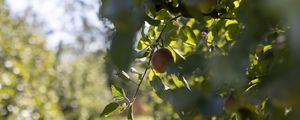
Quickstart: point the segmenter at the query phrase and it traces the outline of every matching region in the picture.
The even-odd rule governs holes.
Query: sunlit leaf
[[[272,45],[266,45],[263,47],[263,51],[264,53],[271,49],[272,49]]]
[[[174,59],[175,61],[176,62],[181,62],[185,60],[185,57],[182,55],[181,54],[177,49],[172,49],[175,54],[176,55],[172,55],[176,57]]]
[[[258,79],[254,79],[249,82],[249,84],[256,84],[260,82],[261,81],[257,78]]]
[[[214,23],[216,20],[214,19],[210,19],[206,21],[206,27],[211,27]]]
[[[156,37],[155,31],[155,27],[154,26],[150,26],[148,31],[148,35],[151,40],[154,40]]]
[[[197,21],[193,18],[189,19],[189,21],[185,24],[188,26],[192,28],[193,24]]]
[[[212,32],[209,32],[207,35],[207,44],[208,46],[212,45],[213,39],[214,41],[214,35],[213,37]]]
[[[159,10],[156,14],[156,15],[155,19],[160,20],[164,20],[172,18],[172,16],[166,9],[163,9]]]
[[[115,87],[117,86],[112,85],[111,87],[113,96],[113,100],[116,102],[119,102],[124,100],[126,96],[125,93],[125,91],[123,89],[119,88]]]
[[[169,46],[171,42],[176,42],[178,38],[177,35],[177,31],[179,26],[173,22],[168,22],[166,25],[166,27],[163,33],[162,34],[161,38],[162,38],[164,46]]]
[[[144,37],[141,37],[137,45],[137,49],[140,50],[144,49],[151,44],[151,41],[147,38],[145,37],[147,36],[142,36]]]
[[[183,81],[180,81],[178,77],[174,74],[170,75],[172,76],[172,79],[175,84],[177,87],[181,87],[185,85],[181,82]]]
[[[177,87],[182,87],[183,86],[187,88],[188,90],[192,90],[191,89],[186,79],[184,79],[186,78],[180,75],[178,75],[172,74],[172,79]]]
[[[196,37],[191,28],[187,26],[183,26],[182,28],[181,26],[179,33],[180,37],[183,41],[184,42],[190,45],[194,45],[192,46],[196,45],[197,41]]]
[[[232,24],[236,24],[239,23],[235,20],[227,20],[225,24],[225,27],[227,27]]]

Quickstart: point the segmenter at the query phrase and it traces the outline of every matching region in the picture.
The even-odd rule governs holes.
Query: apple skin
[[[160,73],[164,73],[167,69],[168,65],[173,63],[174,61],[172,54],[169,50],[165,48],[162,48],[156,51],[152,54],[151,62],[152,66],[156,72]]]

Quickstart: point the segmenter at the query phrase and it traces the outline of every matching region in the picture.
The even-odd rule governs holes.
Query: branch
[[[148,70],[149,69],[152,57],[152,53],[154,52],[154,49],[152,49],[149,60],[147,64],[147,66],[145,70],[139,83],[134,95],[133,100],[134,102],[135,100],[141,85],[143,81]]]
[[[139,91],[141,85],[145,77],[147,72],[150,67],[151,59],[152,59],[152,55],[154,51],[154,49],[152,49],[149,60],[148,61],[147,66],[142,76],[137,88],[133,97],[133,102],[134,102]],[[166,26],[165,24],[161,32],[155,42],[158,43],[161,38],[162,34],[166,28],[167,24]],[[168,22],[174,20],[175,20],[182,15],[179,15],[175,17],[170,19],[169,21],[168,19]]]
[[[158,43],[161,38],[162,34],[166,28],[168,26],[165,24],[160,34],[156,40],[155,42],[157,43],[157,41]],[[177,19],[177,18],[182,16],[183,15],[179,15],[175,17],[168,20],[167,22],[169,22]]]

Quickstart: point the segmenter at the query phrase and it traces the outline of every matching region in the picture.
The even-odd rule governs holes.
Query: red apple
[[[168,49],[164,48],[162,48],[156,51],[152,54],[151,62],[152,66],[156,72],[160,73],[164,73],[167,69],[168,65],[173,63],[174,61],[173,57],[171,53]]]

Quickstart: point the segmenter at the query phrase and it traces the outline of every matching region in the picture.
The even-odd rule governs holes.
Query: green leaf
[[[113,103],[108,104],[104,109],[100,116],[102,117],[104,117],[102,116],[107,117],[119,107],[119,104],[115,102],[111,102]]]
[[[160,10],[156,13],[156,17],[154,17],[158,20],[164,20],[172,18],[172,16],[166,9],[162,9]]]
[[[237,24],[229,24],[226,28],[226,38],[227,40],[231,40],[238,36],[239,34],[239,25]]]
[[[170,43],[174,41],[177,41],[178,38],[177,31],[179,27],[179,25],[172,21],[173,22],[168,22],[166,25],[166,27],[163,33],[162,34],[161,39],[162,37],[163,41],[164,46],[169,46]]]
[[[147,1],[143,1],[144,3],[145,11],[147,15],[151,16],[155,16],[156,15],[156,11],[155,4],[151,1],[145,0]]]
[[[154,40],[156,37],[155,30],[155,26],[150,26],[148,31],[148,35],[151,40]]]
[[[172,76],[172,79],[175,84],[177,87],[181,87],[185,85],[181,82],[183,81],[180,81],[178,77],[176,77],[178,76],[174,74],[170,75]]]
[[[146,57],[150,54],[150,50],[149,47],[148,47],[144,48],[145,49],[138,51],[134,51],[136,52],[135,57],[138,58],[142,58]]]
[[[126,70],[129,68],[134,56],[132,51],[134,50],[133,47],[133,40],[132,40],[134,36],[130,32],[130,34],[125,33],[117,32],[114,37],[112,41],[111,40],[111,44],[109,52],[110,59],[113,64],[120,70]]]
[[[147,38],[145,37],[147,36],[142,36],[144,37],[141,37],[137,45],[137,49],[141,50],[144,49],[151,44],[151,41]]]
[[[155,20],[151,18],[147,15],[145,15],[145,22],[146,20],[148,24],[149,23],[151,25],[155,26],[159,26],[160,24],[160,20]]]
[[[207,45],[210,46],[211,46],[214,39],[214,37],[211,31],[207,34]]]
[[[272,49],[272,45],[265,45],[263,49],[263,51],[264,53],[271,49]]]
[[[192,54],[187,57],[186,58],[184,62],[183,68],[181,74],[181,75],[185,75],[190,74],[197,69],[201,70],[205,68],[204,66],[205,64],[204,62],[205,60],[202,54]]]
[[[178,0],[172,0],[172,6],[174,7],[178,7],[179,5]]]
[[[152,68],[149,72],[148,77],[148,79],[152,80],[155,74],[155,72]]]
[[[158,76],[153,76],[153,78],[150,82],[150,84],[152,87],[152,89],[153,87],[156,92],[160,92],[166,89],[165,88],[165,87],[161,80]]]
[[[177,63],[181,62],[181,64],[184,60],[185,62],[185,57],[182,55],[181,54],[177,49],[172,48],[172,49],[175,54],[174,61]]]
[[[113,96],[113,100],[116,102],[118,102],[122,101],[126,98],[125,91],[122,89],[115,87],[117,86],[112,85],[111,87]]]
[[[180,75],[178,75],[172,74],[172,78],[174,82],[177,87],[185,86],[187,89],[191,91],[190,87],[187,81],[184,76]]]
[[[257,84],[261,82],[260,79],[257,78],[252,80],[248,83],[251,84]]]
[[[197,41],[196,36],[192,30],[189,26],[184,26],[180,28],[179,35],[181,40],[185,43],[190,45],[194,45],[192,46],[196,45]]]
[[[229,27],[227,26],[234,24],[238,24],[237,20],[226,20],[225,25],[225,27]]]
[[[127,119],[130,120],[134,120],[133,113],[133,106],[131,104],[128,110]]]

